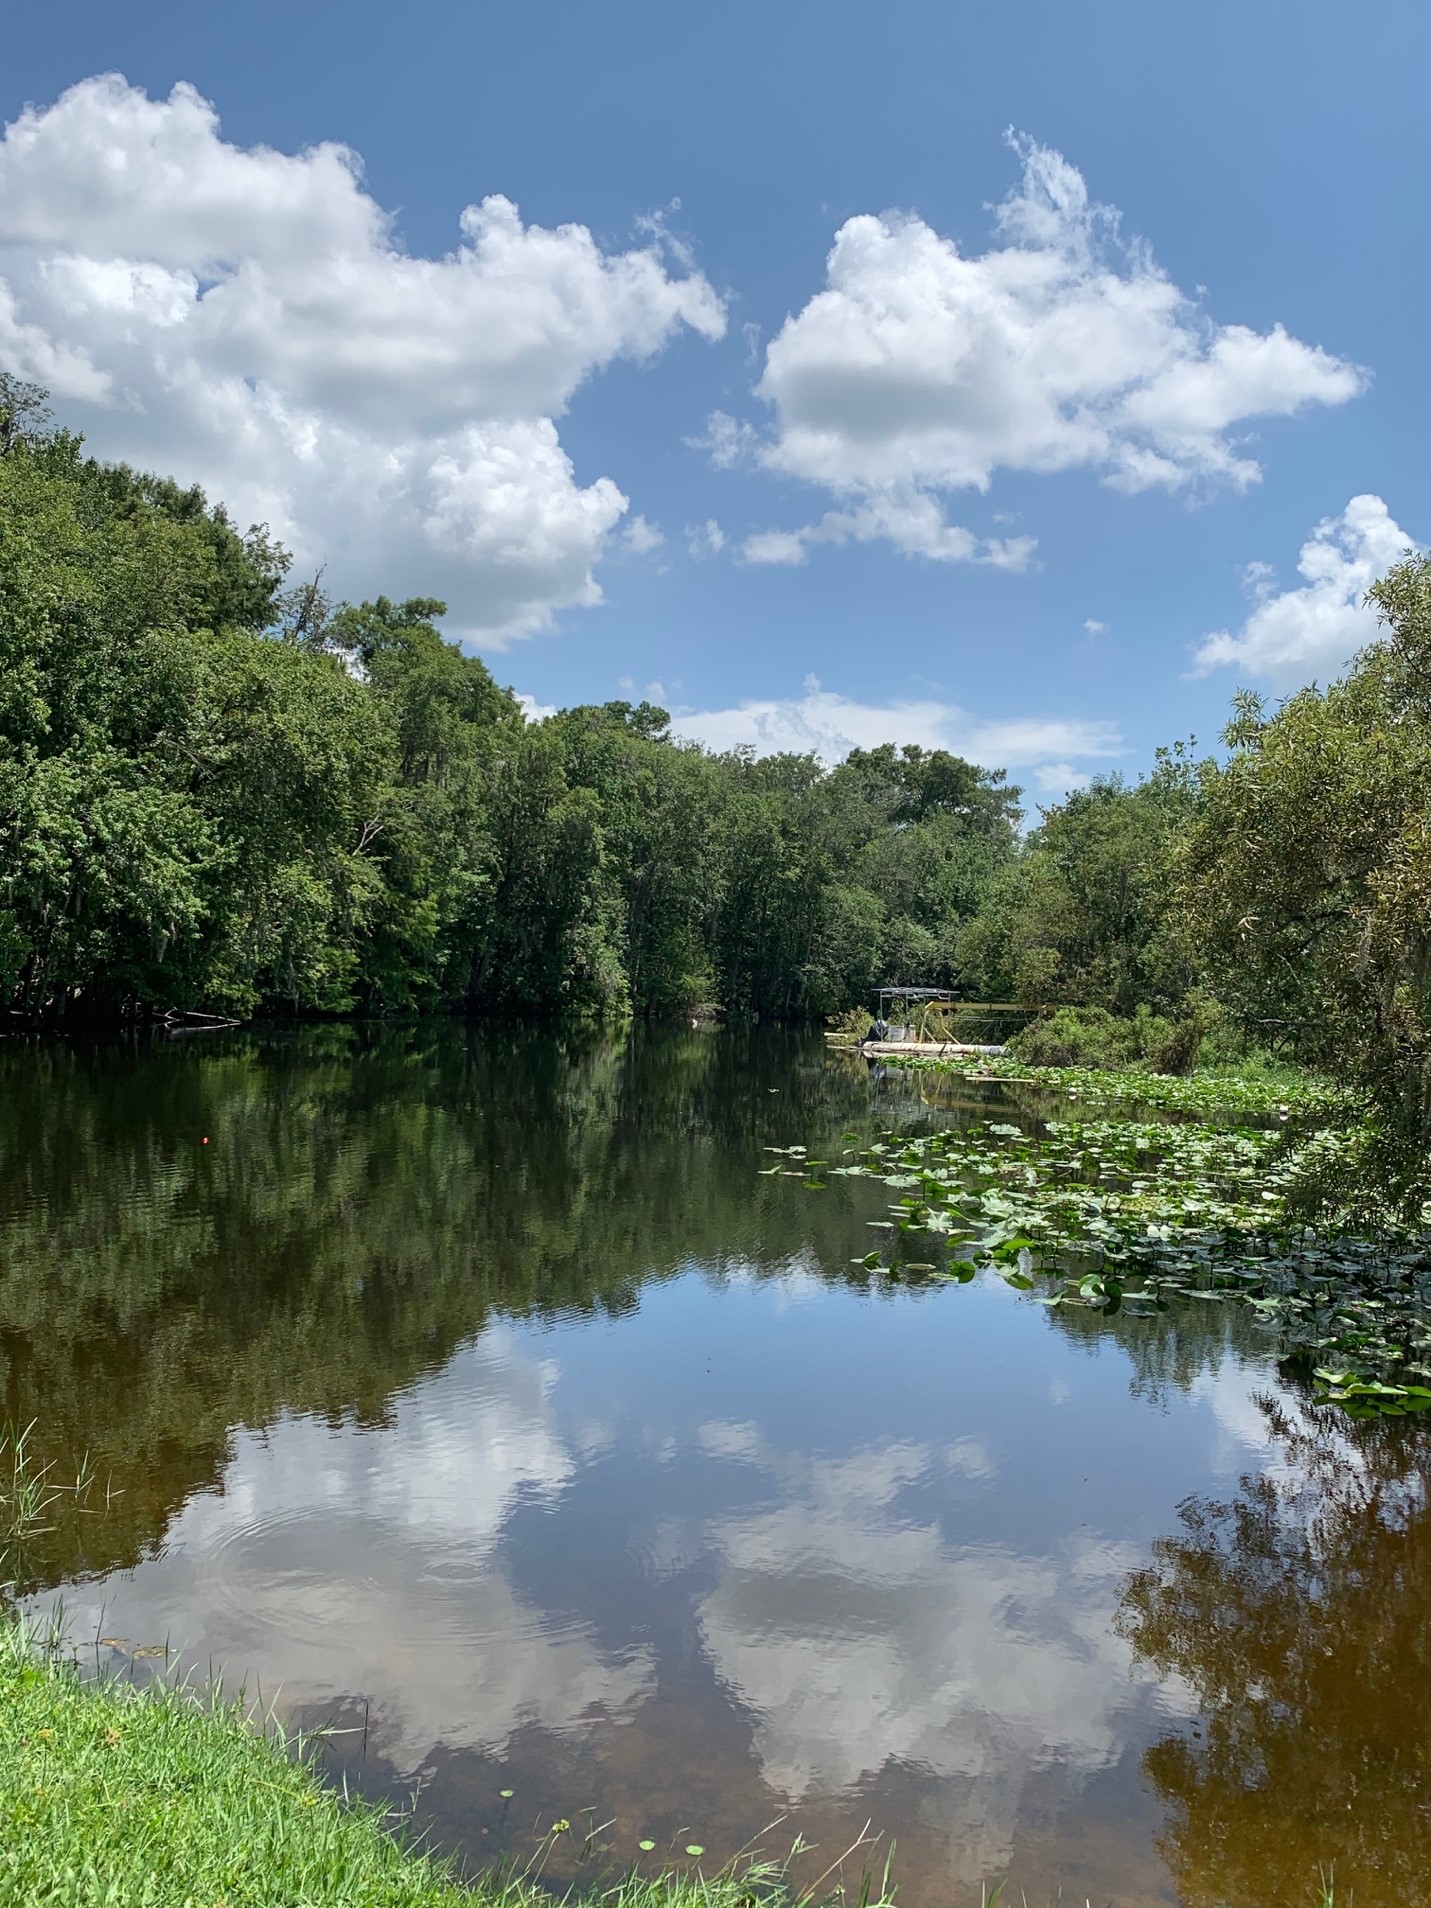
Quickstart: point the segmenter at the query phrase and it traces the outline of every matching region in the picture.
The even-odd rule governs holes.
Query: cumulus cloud
[[[868,496],[852,509],[827,512],[820,521],[793,532],[775,530],[756,533],[744,540],[740,552],[743,562],[755,564],[803,564],[809,547],[821,543],[870,542],[886,540],[902,553],[938,561],[974,562],[1012,570],[1026,569],[1033,558],[1037,540],[1027,536],[1006,539],[978,537],[964,528],[948,523],[938,502],[928,494],[889,495]]]
[[[916,215],[854,216],[840,228],[828,257],[826,286],[788,319],[769,345],[757,391],[774,413],[766,438],[722,413],[711,418],[707,442],[718,466],[748,460],[835,493],[843,507],[819,526],[791,533],[803,543],[882,535],[903,551],[940,561],[1028,561],[1027,539],[1004,553],[943,520],[948,492],[987,489],[996,473],[1091,470],[1122,491],[1256,481],[1261,469],[1237,433],[1253,419],[1347,401],[1366,383],[1362,370],[1276,325],[1268,332],[1213,321],[1159,269],[1146,245],[1121,239],[1117,212],[1091,201],[1082,175],[1058,153],[1020,137],[1021,182],[995,211],[996,245],[971,257]]]
[[[1090,779],[1089,772],[1079,770],[1066,760],[1040,764],[1032,772],[1030,779],[1038,794],[1059,802],[1072,791],[1086,786]]]
[[[956,705],[932,699],[909,699],[880,704],[862,702],[824,689],[816,676],[809,676],[800,698],[752,699],[727,708],[678,713],[671,724],[675,733],[720,751],[748,746],[761,755],[786,751],[813,752],[829,763],[840,760],[854,748],[872,748],[888,742],[949,750],[990,767],[1020,768],[1045,762],[1055,764],[1066,785],[1079,779],[1069,759],[1118,756],[1124,747],[1116,726],[1106,721],[1045,717],[1018,717],[999,720],[978,719]]]
[[[171,469],[227,500],[240,521],[267,520],[307,565],[325,561],[345,592],[418,590],[448,596],[459,627],[495,640],[544,626],[556,608],[600,600],[594,569],[628,502],[610,476],[580,484],[554,424],[589,375],[618,358],[650,359],[683,325],[710,339],[724,332],[725,312],[709,284],[655,227],[640,248],[606,253],[582,225],[528,226],[508,199],[492,195],[462,212],[456,246],[439,259],[404,252],[391,217],[364,188],[358,156],[333,143],[290,154],[224,142],[214,107],[186,84],[157,101],[111,74],[79,83],[48,108],[28,108],[0,140],[0,364],[47,385],[100,451]]]
[[[740,560],[746,563],[759,566],[800,566],[806,562],[808,543],[812,540],[809,532],[789,532],[781,530],[768,530],[748,536],[740,546]]]
[[[1236,635],[1224,629],[1206,636],[1196,651],[1194,674],[1203,675],[1220,666],[1231,666],[1284,688],[1297,687],[1317,677],[1335,676],[1377,633],[1376,613],[1364,603],[1367,588],[1406,553],[1413,540],[1400,528],[1379,496],[1363,493],[1351,499],[1342,514],[1319,523],[1301,549],[1297,567],[1305,583],[1280,593],[1275,590],[1275,570],[1263,561],[1248,565],[1243,576],[1256,605]]]
[[[713,465],[720,470],[734,468],[746,458],[758,444],[758,434],[748,422],[737,420],[726,413],[717,410],[708,417],[706,433],[684,439],[691,448],[706,450]]]
[[[649,554],[660,548],[665,542],[664,534],[660,527],[650,522],[642,515],[637,514],[623,527],[622,538],[628,550],[636,556]]]

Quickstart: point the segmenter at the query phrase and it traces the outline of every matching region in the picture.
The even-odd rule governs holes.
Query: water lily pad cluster
[[[986,1123],[914,1137],[892,1134],[851,1145],[839,1165],[811,1159],[802,1147],[783,1149],[777,1167],[818,1190],[838,1175],[878,1180],[894,1194],[885,1217],[870,1222],[883,1241],[855,1263],[894,1276],[944,1277],[966,1282],[989,1269],[1044,1303],[1148,1315],[1178,1302],[1246,1304],[1281,1347],[1316,1373],[1320,1397],[1355,1412],[1399,1413],[1431,1406],[1431,1233],[1355,1238],[1320,1232],[1298,1219],[1291,1196],[1304,1175],[1308,1151],[1336,1150],[1338,1135],[1324,1132],[1294,1143],[1283,1130],[1096,1119],[1048,1122],[1036,1133],[1011,1123]]]
[[[1116,1070],[1074,1067],[1062,1068],[1026,1065],[1006,1056],[980,1060],[915,1056],[902,1061],[901,1066],[1012,1086],[1033,1086],[1091,1106],[1121,1106],[1193,1114],[1213,1120],[1232,1115],[1260,1115],[1267,1118],[1350,1117],[1363,1110],[1363,1097],[1345,1084],[1308,1074],[1285,1075],[1205,1069],[1185,1076],[1165,1075],[1139,1069]]]

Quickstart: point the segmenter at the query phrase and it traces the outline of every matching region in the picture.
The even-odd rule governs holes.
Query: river
[[[634,1858],[722,1861],[778,1820],[762,1846],[814,1845],[796,1870],[808,1880],[872,1825],[847,1874],[886,1855],[912,1908],[962,1908],[1005,1874],[1030,1902],[1314,1904],[1322,1865],[1361,1908],[1431,1899],[1430,1545],[1427,1436],[1416,1424],[1354,1425],[1307,1405],[1247,1313],[1208,1303],[1152,1320],[1048,1309],[990,1276],[966,1287],[885,1281],[859,1266],[888,1193],[856,1179],[811,1192],[763,1149],[799,1141],[830,1155],[846,1132],[1028,1114],[976,1086],[949,1092],[830,1057],[818,1036],[679,1028],[610,1035],[493,1031],[446,1024],[388,1031],[332,1027],[78,1049],[11,1044],[0,1058],[0,1379],[4,1408],[64,1464],[87,1451],[104,1487],[42,1542],[33,1609],[59,1601],[83,1660],[121,1674],[215,1670],[303,1725],[326,1725],[325,1764],[371,1794],[416,1799],[418,1820],[469,1862],[525,1861],[556,1819],[571,1822],[546,1857],[554,1879]]]

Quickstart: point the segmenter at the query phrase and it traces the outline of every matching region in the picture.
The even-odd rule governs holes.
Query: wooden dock
[[[897,1041],[856,1041],[835,1036],[826,1036],[847,1051],[858,1052],[870,1057],[919,1057],[942,1058],[999,1057],[1006,1051],[1004,1045],[901,1040]]]

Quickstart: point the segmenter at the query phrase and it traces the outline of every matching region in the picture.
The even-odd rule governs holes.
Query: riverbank
[[[542,1843],[527,1874],[460,1882],[451,1867],[390,1832],[381,1812],[352,1803],[322,1784],[310,1764],[273,1730],[259,1730],[241,1704],[204,1704],[184,1690],[86,1682],[70,1664],[38,1650],[18,1625],[0,1624],[0,1908],[300,1908],[519,1908],[553,1899],[537,1885]],[[641,1874],[613,1847],[599,1862],[609,1879],[577,1898],[599,1908],[741,1908],[791,1900],[777,1869],[761,1867],[703,1877],[696,1856],[653,1876]],[[580,1825],[552,1824],[548,1838],[580,1832]]]

